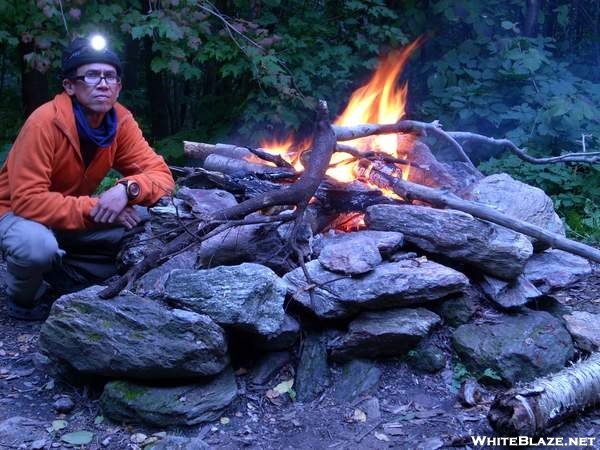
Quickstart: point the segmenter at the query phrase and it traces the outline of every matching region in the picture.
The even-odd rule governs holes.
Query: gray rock
[[[0,441],[6,448],[21,448],[20,446],[24,444],[26,449],[30,446],[27,444],[47,438],[47,433],[45,429],[46,423],[41,421],[19,416],[15,416],[4,420],[0,424]]]
[[[269,268],[254,263],[245,263],[238,266],[224,266],[203,270],[173,270],[165,286],[165,297],[175,306],[210,316],[218,324],[266,336],[277,334],[284,323],[285,317],[283,306],[286,288],[282,280]]]
[[[541,292],[537,290],[535,286],[522,275],[510,281],[500,280],[493,277],[484,275],[480,283],[479,283],[488,298],[494,303],[502,308],[507,309],[517,308],[526,304],[532,299],[542,296]]]
[[[428,335],[433,327],[441,323],[441,318],[434,313],[423,308],[412,309],[406,308],[390,309],[392,310],[363,312],[349,324],[347,333],[341,337],[333,339],[328,345],[332,359],[344,361],[356,358],[370,358],[401,355],[412,348],[422,339]]]
[[[574,311],[570,314],[562,316],[566,323],[566,327],[573,338],[577,347],[584,351],[591,352],[597,351],[600,347],[600,330],[598,326],[600,322],[600,314],[592,314],[588,312],[580,311]]]
[[[358,277],[344,277],[324,269],[318,261],[314,260],[307,263],[306,268],[316,286],[312,291],[313,295],[312,301],[308,288],[308,284],[301,267],[283,276],[295,301],[314,312],[320,318],[339,318],[348,317],[360,309],[379,309],[420,304],[445,297],[450,294],[460,292],[469,284],[468,279],[461,273],[436,263],[419,258],[379,264],[371,273]]]
[[[143,379],[185,378],[218,374],[228,363],[227,345],[223,330],[207,316],[188,311],[168,309],[157,302],[129,293],[121,294],[110,300],[102,300],[96,295],[103,287],[94,285],[88,289],[61,297],[53,305],[49,317],[40,330],[39,349],[52,360],[80,373],[113,377],[127,377]]]
[[[439,304],[432,305],[432,310],[442,317],[445,323],[455,327],[469,322],[479,307],[484,297],[480,290],[472,286],[468,286],[462,292],[447,299],[443,299]]]
[[[164,292],[164,287],[171,270],[178,269],[192,269],[195,265],[197,256],[195,251],[186,251],[171,258],[161,265],[149,271],[136,281],[134,287],[135,293],[143,296],[154,297],[160,297]]]
[[[364,394],[375,390],[379,383],[381,376],[381,371],[372,361],[360,359],[356,359],[344,364],[341,368],[341,374],[334,386],[333,396],[339,402],[350,403]]]
[[[261,385],[267,382],[274,374],[291,361],[291,356],[290,352],[284,351],[278,352],[270,352],[263,355],[249,374],[250,382],[256,385]]]
[[[161,440],[144,447],[144,450],[210,450],[212,447],[199,438],[192,437],[192,438],[181,436],[167,436]]]
[[[180,386],[173,386],[167,387],[146,385],[125,381],[115,381],[107,383],[100,398],[100,403],[104,415],[114,421],[129,423],[143,423],[158,427],[173,426],[189,426],[212,421],[218,419],[222,414],[224,409],[232,403],[237,396],[237,384],[232,370],[228,368],[213,379],[203,384],[198,383]]]
[[[435,345],[428,339],[423,339],[418,343],[416,347],[408,352],[406,360],[411,367],[421,372],[430,373],[434,373],[438,372],[444,368],[446,364],[446,357],[441,349]]]
[[[540,253],[534,254],[528,261],[524,268],[524,275],[538,290],[544,294],[548,294],[577,282],[590,274],[592,270],[590,262],[586,259],[560,250],[550,249]]]
[[[573,356],[574,350],[571,338],[561,321],[546,312],[524,309],[522,313],[502,316],[495,324],[468,324],[460,326],[453,335],[453,345],[462,360],[472,372],[481,374],[487,369],[492,369],[508,383],[525,382],[561,369]]]
[[[223,190],[217,189],[196,189],[183,186],[177,191],[177,197],[184,200],[194,214],[200,217],[206,217],[226,208],[236,205],[238,203],[233,194]]]
[[[329,270],[346,274],[357,275],[367,273],[373,270],[382,260],[376,242],[372,239],[359,233],[346,234],[345,239],[340,238],[331,243],[325,244],[319,255],[318,259],[322,266]]]
[[[495,277],[510,280],[519,275],[533,250],[532,246],[525,236],[503,227],[477,219],[470,215],[459,211],[437,209],[429,207],[413,205],[373,205],[368,208],[364,219],[370,229],[398,231],[403,233],[406,241],[429,253],[442,255],[460,262],[468,264],[479,270]]]
[[[507,215],[544,228],[551,232],[564,236],[565,232],[564,224],[555,211],[552,200],[543,190],[526,184],[516,180],[504,173],[487,176],[471,185],[462,197],[487,205],[492,206],[499,211]],[[549,246],[538,241],[534,238],[528,237],[532,242],[537,252]]]
[[[298,401],[303,402],[310,401],[314,399],[324,391],[329,385],[329,370],[327,362],[327,348],[323,338],[317,333],[308,333],[303,342],[300,358],[296,372],[294,387]]]
[[[254,336],[254,342],[257,348],[264,351],[275,351],[287,349],[294,345],[300,336],[301,328],[300,323],[295,319],[287,314],[285,314],[283,323],[281,325],[276,331],[268,335],[258,335]]]
[[[393,254],[401,248],[404,242],[402,233],[390,231],[382,231],[365,229],[357,232],[347,232],[331,231],[325,234],[316,236],[313,248],[314,252],[319,255],[322,248],[332,243],[336,243],[348,239],[353,239],[354,235],[359,234],[374,241],[380,254],[385,257]]]
[[[75,405],[75,404],[72,399],[68,396],[62,396],[56,400],[52,405],[55,410],[59,413],[68,413],[74,409]]]

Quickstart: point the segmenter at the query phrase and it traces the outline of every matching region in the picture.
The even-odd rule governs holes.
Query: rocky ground
[[[7,318],[0,301],[0,448],[34,448],[137,449],[141,448],[188,449],[208,448],[227,449],[247,448],[268,449],[372,449],[504,448],[473,444],[472,436],[496,437],[486,418],[491,399],[504,388],[485,384],[474,406],[462,406],[458,390],[464,371],[453,359],[449,340],[451,328],[444,326],[435,334],[436,344],[447,354],[446,368],[436,374],[421,373],[403,359],[395,358],[377,361],[371,368],[380,371],[379,381],[374,388],[356,396],[339,388],[343,383],[345,366],[331,365],[333,383],[316,400],[304,403],[292,400],[293,392],[285,383],[294,378],[295,353],[279,354],[278,362],[272,361],[277,370],[270,377],[267,370],[259,377],[256,370],[260,365],[251,359],[238,363],[236,369],[239,397],[217,421],[183,429],[151,429],[143,426],[112,423],[103,416],[99,403],[100,386],[56,377],[52,365],[37,353],[40,323],[20,322]],[[563,304],[594,313],[600,313],[600,270],[596,267],[592,275],[555,297]],[[596,446],[571,448],[600,448],[600,410],[590,410],[548,434],[544,437],[598,437]],[[555,446],[539,446],[535,448],[566,448]],[[492,314],[484,308],[478,314]]]

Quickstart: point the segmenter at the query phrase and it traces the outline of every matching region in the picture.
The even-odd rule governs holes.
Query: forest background
[[[401,79],[409,86],[407,118],[423,121],[439,120],[446,130],[474,132],[497,138],[507,138],[533,156],[551,156],[578,151],[600,152],[600,0],[228,0],[211,2],[186,0],[0,0],[0,159],[4,158],[27,114],[61,90],[59,71],[62,48],[75,36],[98,32],[106,36],[125,62],[121,102],[131,109],[152,145],[173,164],[183,164],[182,140],[234,143],[257,146],[266,139],[282,139],[292,133],[299,138],[310,131],[316,99],[327,99],[332,115],[340,114],[353,91],[367,82],[382,56],[423,36],[423,43],[410,59]],[[484,173],[508,172],[520,180],[544,189],[552,198],[572,237],[596,244],[600,243],[600,178],[597,166],[577,164],[529,165],[508,152],[500,153],[478,146],[466,148]]]

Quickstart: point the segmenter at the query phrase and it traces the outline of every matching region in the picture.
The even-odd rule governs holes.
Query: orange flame
[[[293,136],[289,135],[285,140],[281,141],[274,139],[270,141],[264,141],[259,144],[266,151],[272,154],[281,156],[286,161],[292,165],[296,171],[300,172],[304,169],[300,159],[301,153],[310,146],[310,142],[303,142],[299,145],[295,145]]]
[[[353,93],[344,112],[335,120],[336,125],[350,126],[371,123],[387,124],[399,121],[405,114],[405,110],[408,88],[405,83],[397,89],[395,85],[409,57],[421,43],[422,39],[418,39],[401,51],[391,53],[380,61],[378,68],[368,83]],[[374,151],[381,151],[397,158],[405,157],[404,153],[412,146],[412,141],[403,140],[407,146],[398,147],[398,140],[396,134],[380,135],[373,138],[362,138],[350,142],[351,145],[361,149],[369,148]],[[333,167],[326,173],[339,181],[350,181],[354,179],[354,169],[355,163],[344,165],[343,160],[348,159],[348,155],[336,153],[332,159]],[[405,167],[404,178],[408,176],[408,167]]]

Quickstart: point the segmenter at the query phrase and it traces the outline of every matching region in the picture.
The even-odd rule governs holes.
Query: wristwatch
[[[120,185],[121,183],[124,187],[125,185],[127,197],[130,201],[135,199],[139,196],[140,192],[140,188],[139,184],[135,181],[131,180],[124,180],[119,182]]]

